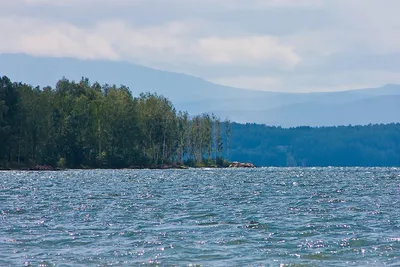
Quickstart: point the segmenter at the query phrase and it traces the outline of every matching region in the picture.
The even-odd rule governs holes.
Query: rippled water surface
[[[0,266],[222,266],[400,266],[400,169],[391,168],[266,168],[246,170],[242,169],[144,170],[110,170],[43,172],[0,172]]]

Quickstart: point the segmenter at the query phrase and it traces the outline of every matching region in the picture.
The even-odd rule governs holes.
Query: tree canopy
[[[9,168],[28,167],[38,165],[45,165],[72,168],[122,168],[174,163],[196,165],[200,166],[220,163],[222,134],[219,130],[221,122],[216,116],[207,114],[191,117],[185,112],[176,111],[172,103],[166,98],[156,94],[144,93],[135,97],[126,86],[91,83],[86,77],[77,82],[63,78],[53,87],[40,88],[21,83],[12,83],[8,77],[1,77],[0,82],[0,167]]]

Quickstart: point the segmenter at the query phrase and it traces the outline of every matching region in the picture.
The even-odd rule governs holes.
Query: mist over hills
[[[64,76],[72,80],[79,80],[83,77],[89,78],[92,82],[97,81],[101,83],[116,84],[123,84],[129,87],[134,94],[147,91],[161,94],[169,98],[178,110],[185,110],[194,115],[205,112],[212,112],[221,117],[228,117],[232,120],[243,123],[250,122],[287,127],[305,125],[313,126],[352,125],[375,123],[385,123],[400,122],[400,85],[390,84],[381,87],[337,92],[319,93],[282,93],[267,91],[259,91],[236,88],[215,84],[200,78],[182,74],[158,70],[124,62],[100,61],[81,60],[66,58],[54,58],[34,57],[21,54],[1,54],[0,59],[0,76],[5,75],[15,81],[22,81],[34,85],[45,86],[49,85],[54,87],[57,81]]]

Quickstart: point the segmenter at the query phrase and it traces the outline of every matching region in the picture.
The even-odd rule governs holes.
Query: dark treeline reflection
[[[163,164],[185,164],[193,166],[203,166],[220,165],[224,162],[222,159],[223,141],[230,142],[230,124],[228,120],[223,122],[214,115],[207,114],[191,117],[185,112],[178,112],[167,98],[156,94],[145,93],[134,97],[126,86],[92,84],[85,77],[79,82],[70,81],[64,78],[58,82],[54,88],[48,87],[40,88],[21,83],[13,83],[8,77],[1,77],[0,82],[0,167],[5,168],[31,167],[38,164],[64,168],[117,168]]]

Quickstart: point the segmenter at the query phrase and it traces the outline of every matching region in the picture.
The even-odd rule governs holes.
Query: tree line
[[[275,127],[257,124],[243,124],[231,123],[232,130],[230,158],[241,161],[254,163],[259,166],[361,166],[400,166],[400,123],[384,124],[373,124],[361,126],[354,125],[325,127],[299,127],[289,128]]]
[[[144,93],[134,97],[128,87],[104,84],[92,83],[86,78],[82,78],[79,82],[71,81],[65,78],[59,80],[54,88],[49,86],[41,88],[18,82],[13,82],[6,76],[0,78],[0,168],[24,168],[40,165],[64,168],[115,168],[144,167],[171,164],[198,166],[222,165],[227,163],[223,159],[223,151],[229,151],[223,143],[230,144],[230,120],[223,120],[212,114],[189,116],[188,112],[177,111],[169,100],[163,96],[149,93]]]

